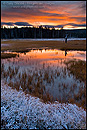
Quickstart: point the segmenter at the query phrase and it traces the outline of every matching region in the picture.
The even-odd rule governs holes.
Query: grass
[[[1,51],[12,50],[12,51],[21,52],[26,52],[29,50],[26,48],[35,48],[39,49],[37,48],[47,47],[51,49],[55,49],[68,50],[86,50],[86,40],[76,40],[68,41],[67,45],[64,41],[39,41],[25,40],[21,39],[23,40],[20,40],[16,39],[18,40],[13,40],[1,41],[1,44],[9,44],[9,46],[3,46],[1,47]]]
[[[65,63],[67,66],[67,68],[70,72],[72,74],[78,79],[84,82],[85,82],[86,85],[86,61],[78,60],[80,61],[73,60]]]
[[[50,71],[49,73],[48,69],[44,71],[44,72],[40,70],[38,73],[38,71],[34,72],[31,74],[28,72],[27,74],[26,71],[22,72],[22,74],[19,70],[19,67],[16,67],[8,66],[6,70],[5,68],[5,64],[3,62],[1,65],[1,75],[2,79],[8,83],[8,85],[14,89],[16,88],[19,92],[21,86],[21,89],[26,93],[24,94],[28,94],[28,93],[32,95],[33,96],[39,97],[44,102],[49,102],[47,101],[54,102],[55,100],[55,99],[51,96],[49,92],[47,92],[46,87],[47,86],[43,83],[46,82],[46,84],[51,85],[51,83],[54,84],[53,82],[55,78],[56,78],[60,75],[60,73],[56,68],[53,74],[53,71]],[[77,88],[77,85],[75,83],[71,86],[69,86],[66,84],[62,82],[57,84],[59,89],[58,91],[59,95],[59,96],[56,100],[58,100],[59,102],[64,103],[68,102],[73,104],[77,104],[79,106],[84,107],[82,108],[86,109],[86,100],[85,102],[86,96],[86,87],[84,86],[79,86],[78,89],[79,89],[77,95],[75,92]],[[62,76],[66,75],[66,69],[65,67],[62,71]],[[60,94],[60,92],[63,96],[62,99]],[[73,62],[68,62],[71,63]],[[56,75],[56,77],[54,76]],[[50,73],[52,74],[49,74]],[[41,75],[43,76],[40,76]],[[69,93],[66,93],[67,92]]]
[[[3,59],[15,57],[17,56],[17,54],[7,53],[1,53],[1,59]]]
[[[19,67],[12,67],[8,66],[7,70],[5,70],[5,66],[2,62],[1,67],[1,74],[3,79],[7,82],[9,83],[7,84],[14,89],[16,88],[19,92],[20,88],[20,85],[22,89],[27,95],[28,93],[34,95],[32,96],[40,97],[38,98],[43,99],[44,102],[50,101],[52,102],[53,100],[51,95],[50,97],[50,94],[45,91],[45,87],[42,83],[42,78],[38,75],[37,71],[36,74],[34,71],[33,75],[28,74],[25,72],[22,73],[22,75],[19,71]],[[7,78],[9,78],[8,82],[7,80]],[[12,80],[15,79],[14,81]],[[36,77],[36,81],[35,79]],[[46,78],[45,80],[47,80]]]

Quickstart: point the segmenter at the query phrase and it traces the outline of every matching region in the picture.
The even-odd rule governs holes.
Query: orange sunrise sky
[[[40,26],[40,25],[52,27],[59,28],[63,27],[65,29],[85,29],[86,27],[86,1],[1,1],[1,26],[8,26],[6,27],[13,26],[19,26],[17,27],[26,26]]]

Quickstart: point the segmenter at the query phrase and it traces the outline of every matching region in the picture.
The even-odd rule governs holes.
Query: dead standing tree
[[[67,43],[67,38],[68,34],[66,34],[65,39],[65,43]]]

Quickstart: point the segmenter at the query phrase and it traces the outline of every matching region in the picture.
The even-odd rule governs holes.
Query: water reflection
[[[67,55],[67,51],[65,49],[65,57]]]
[[[24,53],[17,53],[18,57],[9,59],[9,61],[15,64],[22,66],[24,65],[25,66],[29,66],[30,64],[33,65],[34,63],[34,66],[38,64],[39,65],[38,67],[42,65],[44,63],[49,64],[47,63],[52,64],[55,66],[60,66],[61,68],[61,65],[64,66],[66,65],[63,63],[65,61],[73,60],[73,59],[86,61],[86,51],[66,51],[68,50],[63,51],[55,49],[51,50],[53,49],[45,49],[39,50],[39,49],[37,50],[32,50],[28,52]],[[3,60],[4,63],[6,64],[8,63],[8,59]],[[62,64],[59,63],[61,63],[62,61]]]
[[[1,60],[2,64],[3,62],[5,66],[4,71],[8,71],[4,73],[8,74],[9,72],[13,72],[18,69],[18,74],[11,79],[7,77],[7,82],[10,83],[10,81],[19,83],[23,81],[23,83],[21,83],[25,85],[26,88],[26,83],[28,87],[28,81],[29,83],[31,78],[32,80],[30,85],[40,87],[45,86],[45,90],[47,93],[48,91],[50,95],[53,96],[54,100],[58,99],[59,101],[64,102],[68,101],[70,99],[74,98],[74,95],[78,95],[78,93],[84,89],[84,83],[78,80],[72,75],[68,72],[66,64],[64,62],[75,59],[77,60],[81,60],[86,61],[86,51],[66,51],[68,50],[63,51],[55,49],[49,49],[35,50],[35,49],[25,53],[17,53],[19,56],[15,58],[5,59]],[[12,67],[12,71],[10,71],[8,70],[9,66]],[[30,76],[30,79],[23,79],[26,77],[29,78]],[[13,68],[17,67],[19,68],[15,69]],[[35,93],[37,90],[35,88]],[[10,74],[10,76],[8,75],[10,78],[11,76]],[[42,91],[40,90],[42,89],[38,90],[38,91]],[[20,78],[17,77],[22,77],[19,79]],[[22,81],[21,79],[22,78],[23,78]],[[24,83],[25,80],[25,84]],[[20,76],[21,75],[23,76]]]

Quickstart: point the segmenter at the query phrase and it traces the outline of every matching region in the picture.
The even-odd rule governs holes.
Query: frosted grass
[[[1,83],[1,122],[3,122],[3,125],[1,125],[1,128],[10,129],[48,129],[86,129],[86,111],[80,107],[79,107],[74,104],[66,104],[64,103],[62,104],[57,101],[54,101],[56,102],[52,104],[50,103],[43,103],[39,98],[33,97],[30,95],[29,94],[25,95],[23,91],[22,93],[22,90],[18,91],[16,89],[14,90],[3,82],[2,80]]]

